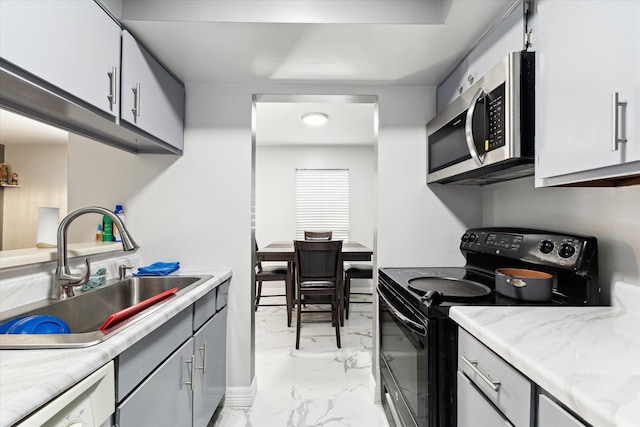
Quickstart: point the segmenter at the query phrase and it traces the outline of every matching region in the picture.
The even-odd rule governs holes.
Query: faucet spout
[[[86,271],[84,275],[72,274],[68,265],[67,248],[67,230],[72,221],[80,216],[89,213],[95,213],[109,217],[115,224],[121,235],[123,250],[128,251],[136,250],[140,247],[135,241],[120,218],[112,212],[102,207],[93,206],[89,207],[80,208],[70,213],[60,222],[57,233],[57,266],[55,276],[55,282],[53,288],[52,299],[63,299],[74,296],[73,287],[86,283],[90,276],[90,266],[88,258],[85,261],[86,267]]]

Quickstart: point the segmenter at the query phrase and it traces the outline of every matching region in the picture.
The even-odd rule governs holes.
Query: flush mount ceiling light
[[[318,126],[326,124],[328,121],[329,117],[327,114],[318,112],[314,112],[310,113],[302,114],[302,121],[306,124],[312,126]]]

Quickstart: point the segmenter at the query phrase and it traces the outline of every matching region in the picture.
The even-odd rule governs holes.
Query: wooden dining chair
[[[304,236],[305,240],[331,240],[332,238],[332,231],[304,231]]]
[[[287,305],[287,309],[292,310],[287,304],[260,304],[261,297],[286,297],[286,294],[262,295],[262,283],[270,281],[281,281],[285,283],[285,286],[289,286],[288,280],[288,270],[286,266],[278,265],[266,265],[259,261],[255,264],[255,283],[254,281],[255,295],[254,310],[257,310],[259,306],[278,306]],[[257,242],[255,242],[255,250],[258,250]]]
[[[344,314],[347,320],[349,317],[350,295],[372,295],[372,292],[351,292],[351,279],[373,279],[373,267],[368,264],[347,264],[347,265],[344,271],[344,296],[343,294],[344,302]],[[370,301],[362,301],[366,303],[370,303]]]
[[[296,303],[297,311],[296,334],[296,349],[299,349],[300,340],[301,318],[303,312],[323,312],[316,309],[304,309],[302,304],[331,304],[331,319],[335,329],[337,347],[341,348],[340,335],[340,320],[339,297],[341,290],[341,283],[343,271],[342,250],[342,241],[294,241],[296,272]]]

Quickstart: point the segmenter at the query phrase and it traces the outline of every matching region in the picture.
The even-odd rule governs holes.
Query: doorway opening
[[[296,240],[296,170],[348,170],[349,174],[349,240],[356,241],[373,250],[374,254],[372,265],[375,265],[375,239],[378,120],[378,97],[374,95],[284,95],[262,94],[253,96],[252,113],[252,238],[260,249],[273,242]],[[261,312],[286,312],[285,302],[283,297],[280,307],[259,307],[257,312],[252,310],[254,330],[252,346],[255,354],[257,330],[255,316],[262,316]],[[320,113],[328,120],[324,125],[314,126],[305,125],[302,119],[310,113]],[[262,290],[266,293],[271,286],[272,293],[283,295],[284,282],[265,282]],[[372,280],[355,280],[351,286],[356,288],[354,293],[360,293],[358,286],[373,288]],[[283,341],[291,337],[286,321],[282,320]],[[374,304],[362,305],[370,313]],[[332,332],[327,328],[327,336]]]

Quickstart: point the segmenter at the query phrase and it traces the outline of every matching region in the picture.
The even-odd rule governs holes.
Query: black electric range
[[[378,278],[380,341],[380,364],[381,368],[383,405],[391,424],[422,427],[455,426],[455,377],[457,346],[457,325],[447,317],[451,306],[468,305],[494,306],[533,305],[598,305],[599,299],[597,241],[595,237],[575,235],[568,233],[519,228],[479,228],[467,230],[460,239],[459,247],[467,262],[461,267],[434,267],[380,268]],[[500,268],[528,269],[550,274],[553,278],[551,297],[543,301],[535,301],[507,296],[495,291],[496,269]]]

